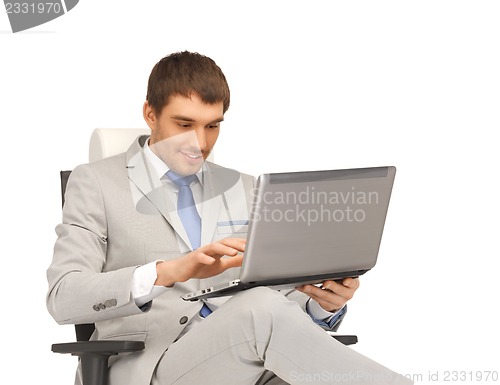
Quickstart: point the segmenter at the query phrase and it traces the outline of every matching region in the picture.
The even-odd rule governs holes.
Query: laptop
[[[341,280],[347,277],[359,277],[373,268],[376,263],[396,171],[395,166],[264,174],[258,177],[250,218],[245,251],[239,279],[224,282],[183,295],[183,300],[195,300],[229,295],[258,286],[267,286],[277,290],[294,288],[304,284],[318,284],[327,280]]]

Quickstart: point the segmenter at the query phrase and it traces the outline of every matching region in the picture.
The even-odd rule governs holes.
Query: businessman
[[[404,384],[412,382],[330,338],[324,329],[336,330],[345,314],[347,301],[353,296],[359,285],[358,279],[346,279],[341,282],[326,281],[319,287],[309,285],[281,292],[262,287],[248,290],[234,296],[194,302],[182,301],[182,295],[219,281],[237,278],[245,249],[246,228],[252,201],[253,177],[205,161],[217,140],[224,115],[229,108],[230,94],[224,74],[212,59],[196,53],[180,52],[165,57],[154,66],[149,79],[143,114],[152,135],[137,138],[126,153],[75,168],[68,182],[62,223],[57,226],[53,260],[47,272],[48,281],[47,308],[59,324],[95,323],[96,329],[92,339],[108,340],[121,339],[145,341],[145,351],[118,355],[110,359],[110,385],[225,384],[278,384],[315,383]],[[76,384],[82,380],[77,372]]]

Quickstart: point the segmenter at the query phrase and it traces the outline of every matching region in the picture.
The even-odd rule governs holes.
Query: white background
[[[51,343],[74,340],[73,326],[58,326],[45,310],[46,269],[50,263],[55,234],[54,228],[60,220],[59,171],[87,161],[88,141],[95,127],[145,127],[141,112],[150,70],[161,57],[178,50],[195,50],[213,58],[226,73],[233,95],[216,150],[217,162],[253,174],[275,171],[394,165],[398,170],[377,267],[360,280],[362,285],[352,303],[341,331],[358,334],[360,343],[353,348],[421,383],[439,383],[428,379],[429,372],[437,373],[443,385],[446,371],[500,371],[498,323],[499,224],[498,141],[494,133],[500,126],[500,4],[496,1],[168,1],[82,0],[70,13],[53,21],[23,33],[11,34],[6,14],[0,13],[0,124],[3,140],[1,155],[1,235],[2,353],[1,383],[25,383],[72,384],[76,358],[50,353]]]

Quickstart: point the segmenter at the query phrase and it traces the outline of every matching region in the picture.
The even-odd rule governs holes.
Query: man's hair
[[[146,98],[150,106],[154,109],[155,113],[159,115],[164,107],[168,104],[170,97],[178,95],[189,97],[194,93],[198,95],[204,103],[213,104],[223,101],[223,110],[224,114],[228,110],[230,102],[230,91],[225,77],[222,71],[213,60],[198,53],[185,51],[174,53],[165,57],[158,62],[153,68],[149,78]]]

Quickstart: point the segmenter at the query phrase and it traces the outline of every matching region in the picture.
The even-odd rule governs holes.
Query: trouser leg
[[[179,340],[170,346],[159,363],[153,377],[152,385],[189,385],[202,383],[226,385],[254,385],[267,368],[287,383],[292,384],[306,383],[315,384],[353,383],[374,385],[381,384],[410,384],[410,381],[336,341],[311,321],[308,315],[304,313],[297,303],[290,301],[277,292],[266,288],[256,288],[238,294],[197,325]]]

